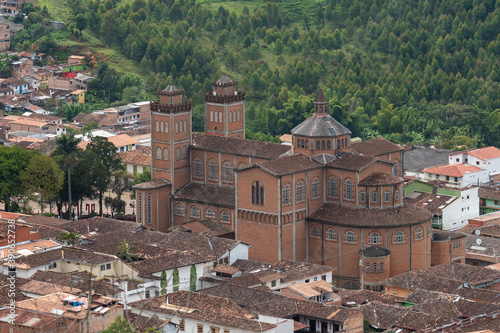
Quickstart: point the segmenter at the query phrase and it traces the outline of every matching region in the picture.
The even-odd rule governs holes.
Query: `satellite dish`
[[[235,96],[239,93],[235,90],[234,93]]]
[[[214,90],[212,94],[214,95],[212,96],[216,96],[216,92]]]
[[[478,229],[476,230],[475,231],[475,235],[480,236],[481,234],[480,230]]]
[[[476,239],[476,244],[480,246],[482,244],[482,240],[480,239]]]

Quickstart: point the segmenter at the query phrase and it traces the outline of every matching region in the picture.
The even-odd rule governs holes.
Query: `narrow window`
[[[350,199],[349,200],[353,199],[353,194],[352,183],[349,179],[346,183],[346,199]]]
[[[312,195],[313,199],[319,197],[319,181],[316,179],[313,180],[312,189]]]
[[[241,117],[241,112],[239,109],[237,112],[237,121],[240,121]]]
[[[183,216],[184,214],[184,209],[182,205],[180,204],[179,203],[176,207],[176,215]]]
[[[374,202],[374,203],[378,202],[378,192],[374,191],[373,193],[372,191],[372,202]]]
[[[205,216],[209,218],[213,218],[215,215],[212,209],[208,209],[205,213]]]
[[[304,186],[302,182],[299,182],[297,185],[297,202],[299,202],[303,201],[303,188]]]
[[[228,162],[225,166],[225,178],[224,176],[225,182],[230,183],[232,179],[232,169],[230,164]]]
[[[361,191],[360,194],[360,201],[362,202],[366,202],[366,193],[365,191]]]
[[[176,120],[175,125],[175,133],[178,133],[179,131],[179,124]]]
[[[325,143],[324,139],[321,143],[321,149],[324,150],[325,150]]]
[[[309,141],[307,138],[305,141],[305,148],[308,149],[308,145]]]
[[[229,213],[227,211],[223,211],[222,214],[222,219],[221,217],[222,222],[227,223],[229,223]]]
[[[285,205],[289,205],[290,203],[290,187],[289,185],[285,185],[283,189],[283,204]]]
[[[177,147],[176,150],[176,160],[180,160],[181,158],[181,151],[179,147]]]
[[[139,223],[140,224],[142,224],[142,195],[140,192],[138,195],[138,201],[137,203],[138,207]]]
[[[384,265],[382,261],[380,264],[380,272],[383,273],[384,271]]]
[[[209,179],[213,181],[216,180],[216,165],[214,161],[211,161],[209,164]]]
[[[184,124],[183,128],[184,126],[184,132],[188,131],[187,130],[187,120],[184,120],[183,124]]]
[[[331,178],[329,184],[329,196],[332,197],[336,197],[336,180],[335,178]]]
[[[233,121],[233,113],[231,110],[229,113],[229,123],[232,123]]]
[[[355,242],[355,238],[353,232],[349,231],[347,233],[346,231],[345,238],[345,242],[348,243],[353,243]]]
[[[376,273],[377,271],[377,263],[373,263],[373,272]]]
[[[157,121],[156,120],[155,125],[156,132],[159,132],[159,121]]]
[[[199,210],[197,206],[193,206],[191,212],[191,216],[195,218],[199,218]]]
[[[162,122],[160,122],[160,132],[164,132],[164,123]]]
[[[319,229],[317,227],[313,227],[311,231],[311,236],[317,238],[319,238]]]
[[[384,200],[385,202],[389,202],[390,200],[390,193],[389,191],[385,191],[384,194]]]
[[[304,148],[304,139],[302,139],[301,142],[301,147]]]
[[[327,142],[327,150],[330,150],[331,148],[331,142],[329,139]]]
[[[316,142],[316,150],[320,150],[320,142],[318,139]]]
[[[170,160],[169,159],[168,148],[164,148],[163,151],[163,159],[166,161]]]
[[[368,262],[366,265],[366,272],[369,273],[370,271],[370,265]]]
[[[335,233],[333,229],[329,229],[327,232],[327,239],[333,241],[335,240]]]
[[[186,144],[183,148],[182,153],[182,157],[183,159],[187,159],[188,157],[188,147]]]
[[[157,147],[156,150],[156,158],[157,160],[161,160],[162,158],[162,149],[159,147]]]
[[[169,133],[168,121],[167,123],[166,120],[164,124],[165,132],[165,133]]]
[[[395,201],[398,202],[399,200],[399,190],[396,190],[395,193]]]
[[[196,178],[201,178],[201,161],[198,159],[196,159],[194,163],[195,175]]]
[[[415,233],[415,238],[416,240],[420,240],[423,239],[423,230],[422,228],[418,228]]]
[[[213,111],[210,111],[210,121],[213,122],[214,121],[213,116]]]
[[[147,199],[147,206],[148,220],[147,218],[148,224],[150,224],[152,223],[152,219],[151,204],[151,194],[148,194]]]

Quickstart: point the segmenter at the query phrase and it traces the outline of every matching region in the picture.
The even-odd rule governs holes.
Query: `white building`
[[[500,149],[492,146],[483,148],[476,149],[450,154],[449,159],[449,165],[462,164],[467,164],[479,167],[480,169],[485,170],[490,174],[496,174],[500,173]]]

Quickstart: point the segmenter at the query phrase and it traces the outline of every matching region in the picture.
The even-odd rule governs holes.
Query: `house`
[[[320,332],[363,332],[363,317],[361,312],[355,309],[350,309],[332,304],[314,302],[288,298],[278,294],[267,291],[228,284],[200,290],[199,293],[230,299],[243,308],[248,310],[261,316],[267,316],[286,319],[294,319],[294,330],[306,330]]]
[[[480,167],[468,164],[447,164],[427,168],[422,170],[424,181],[441,180],[445,180],[450,187],[462,188],[471,185],[478,185],[491,182],[491,181],[488,171],[480,168]]]
[[[0,51],[5,51],[9,49],[10,49],[10,40],[11,36],[10,25],[1,23],[0,26]]]
[[[495,212],[500,210],[500,188],[497,186],[490,187],[480,186],[478,192],[480,200],[480,213],[481,215],[490,213]]]
[[[427,210],[433,215],[432,220],[432,227],[444,230],[456,230],[466,225],[470,219],[479,216],[479,204],[478,187],[474,187],[456,188],[447,186],[443,186],[442,182],[438,183],[434,181],[430,183],[423,182],[419,180],[415,180],[405,187],[405,203]]]
[[[47,85],[49,89],[57,89],[69,91],[74,91],[78,89],[75,78],[68,77],[70,78],[56,76],[52,76],[48,78]]]
[[[25,80],[21,78],[17,79],[17,78],[10,77],[12,78],[3,79],[0,81],[0,85],[11,88],[12,89],[14,94],[23,94],[28,93],[33,91],[33,87]]]
[[[117,149],[116,153],[122,152],[131,151],[135,150],[136,145],[139,144],[137,140],[125,134],[119,134],[121,135],[116,135],[107,137],[108,141],[114,144]],[[84,150],[90,141],[83,141],[77,145]]]
[[[110,325],[114,321],[117,316],[123,315],[123,306],[116,304],[118,300],[98,295],[94,295],[91,299],[91,304],[88,297],[81,297],[63,292],[56,293],[22,301],[16,302],[16,315],[13,321],[5,320],[0,321],[0,329],[13,331],[16,328],[23,331],[35,328],[41,331],[62,330],[66,332],[79,332],[86,331],[86,327],[89,327],[89,332],[99,332]],[[0,310],[1,318],[8,318],[9,314],[9,309]]]
[[[434,232],[432,238],[432,265],[434,266],[450,262],[457,263],[467,263],[466,258],[467,245],[466,242],[466,234],[455,232],[440,230]]]
[[[499,175],[499,181],[500,179],[500,149],[492,146],[477,149],[473,149],[450,154],[449,159],[449,165],[467,164],[475,166],[487,171],[493,177],[493,181],[496,181],[494,176]]]
[[[38,121],[42,121],[55,124],[62,125],[65,118],[47,114],[33,113],[32,113],[27,117]]]
[[[286,320],[278,318],[268,318],[271,316],[256,316],[238,305],[229,299],[187,291],[181,291],[160,296],[147,300],[135,302],[130,304],[132,313],[139,314],[143,316],[151,317],[154,315],[161,319],[170,319],[170,324],[169,331],[204,332],[209,328],[214,332],[223,332],[228,333],[232,331],[245,332],[293,332],[294,325],[292,320]]]
[[[323,280],[316,281],[305,283],[293,283],[280,288],[273,289],[273,291],[290,298],[297,299],[308,300],[320,302],[325,302],[332,301],[334,297],[331,284]]]
[[[144,150],[140,151],[136,150],[126,151],[119,152],[120,159],[125,170],[129,173],[133,175],[141,174],[147,169],[151,170],[151,158],[150,147],[147,147],[149,151],[149,154],[145,153],[144,154]]]
[[[73,99],[73,103],[84,104],[85,104],[85,90],[78,89],[70,93],[71,94]]]

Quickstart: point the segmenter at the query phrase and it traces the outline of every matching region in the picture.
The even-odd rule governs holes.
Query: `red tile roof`
[[[498,158],[500,157],[500,149],[499,149],[495,147],[492,146],[488,147],[466,151],[466,153],[475,157],[481,160],[484,160]],[[457,155],[465,152],[458,152],[460,153],[453,154],[449,156],[452,156]]]
[[[467,164],[455,164],[453,165],[445,165],[427,168],[421,171],[427,173],[443,175],[455,177],[463,177],[463,175],[480,171],[483,170],[477,167]]]
[[[369,140],[351,144],[352,150],[353,150],[362,155],[369,156],[377,156],[403,150],[401,147],[393,143],[386,139],[382,138],[377,138]]]

